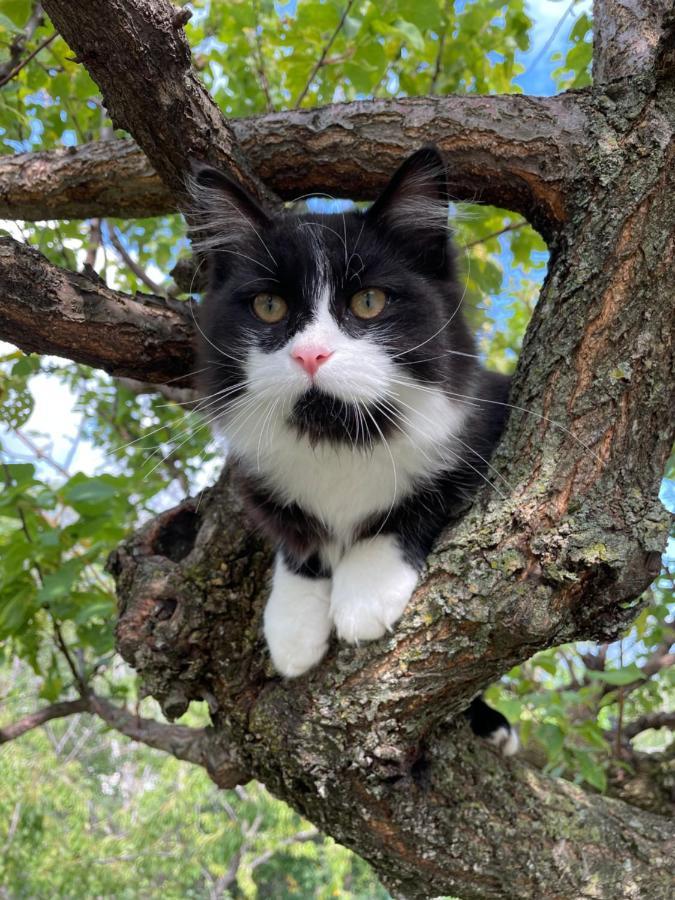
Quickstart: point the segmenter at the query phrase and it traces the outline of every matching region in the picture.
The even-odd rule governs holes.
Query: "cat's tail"
[[[486,704],[480,696],[473,700],[469,707],[465,711],[465,715],[468,719],[472,730],[476,735],[487,740],[499,748],[503,756],[511,756],[517,753],[520,745],[517,731],[510,724],[504,715]]]

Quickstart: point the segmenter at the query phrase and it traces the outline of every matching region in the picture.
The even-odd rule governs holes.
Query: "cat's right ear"
[[[187,211],[193,248],[197,251],[204,253],[226,248],[247,238],[269,223],[269,216],[256,200],[243,188],[220,171],[208,164],[192,161],[192,172],[185,181],[190,201]]]
[[[404,161],[366,214],[368,218],[395,235],[420,267],[426,271],[435,272],[443,270],[447,262],[448,228],[448,205],[449,201],[446,170],[442,155],[435,147],[427,145]]]

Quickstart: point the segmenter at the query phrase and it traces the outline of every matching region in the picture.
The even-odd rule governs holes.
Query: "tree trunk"
[[[331,835],[367,858],[397,897],[426,897],[449,893],[468,898],[664,898],[672,896],[673,826],[657,815],[544,776],[521,761],[506,760],[471,736],[458,714],[478,690],[539,649],[572,640],[616,637],[635,616],[638,596],[656,575],[668,525],[657,492],[672,437],[672,301],[675,285],[675,78],[672,53],[673,25],[664,0],[650,0],[650,17],[619,17],[619,3],[596,2],[600,52],[594,88],[547,101],[518,98],[449,98],[455,125],[436,117],[443,104],[432,100],[362,104],[306,114],[307,132],[289,115],[289,140],[325,148],[342,182],[373,188],[384,174],[374,163],[373,146],[385,145],[386,170],[415,143],[435,139],[455,160],[453,191],[467,197],[480,183],[483,198],[524,212],[550,239],[550,270],[526,337],[513,390],[511,419],[493,462],[510,486],[503,497],[484,490],[466,516],[449,526],[430,557],[413,602],[393,635],[358,649],[335,645],[318,669],[290,683],[274,677],[260,637],[260,617],[267,590],[271,549],[249,529],[226,475],[198,501],[190,499],[146,525],[110,558],[119,593],[118,648],[171,719],[183,713],[191,699],[207,699],[214,728],[199,737],[199,760],[221,787],[255,776]],[[227,127],[187,73],[183,43],[166,0],[97,2],[95,18],[88,0],[45,0],[44,7],[98,82],[120,123],[127,126],[177,203],[188,156],[223,139],[210,156],[236,173],[249,173]],[[158,103],[151,130],[142,123],[145,99],[130,92],[122,70],[142,55],[151,98],[171,96],[171,104]],[[401,107],[431,111],[417,121],[413,137],[394,138],[386,116],[399,116]],[[334,117],[374,116],[367,133],[330,131]],[[162,41],[172,43],[176,67],[159,70],[139,47],[159,54]],[[168,122],[179,104],[189,110],[196,137],[177,132]],[[119,34],[114,64],[100,58],[96,34]],[[500,110],[490,149],[482,149],[488,112]],[[25,280],[20,302],[37,304],[41,293]],[[452,129],[475,116],[463,139],[461,155]],[[282,195],[296,186],[279,174],[272,181]],[[0,261],[0,284],[5,291],[9,274]]]

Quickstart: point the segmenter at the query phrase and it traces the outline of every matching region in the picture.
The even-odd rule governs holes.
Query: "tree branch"
[[[0,88],[14,78],[30,61],[56,38],[56,32],[43,40],[35,49],[0,78]]]
[[[53,265],[35,250],[8,238],[0,238],[0,335],[26,352],[51,353],[100,368],[112,374],[131,377],[140,381],[163,383],[174,379],[176,387],[189,386],[194,357],[193,341],[194,325],[188,304],[146,295],[128,295],[108,289],[103,283]]]
[[[178,758],[204,767],[220,787],[232,787],[244,780],[248,780],[234,751],[215,736],[211,728],[196,729],[185,726],[171,725],[135,715],[124,708],[116,706],[106,699],[86,690],[81,698],[52,704],[0,729],[0,744],[7,743],[52,720],[85,712],[98,716],[108,725],[131,739],[168,753]]]
[[[667,28],[672,39],[672,21],[667,25],[667,16],[673,12],[672,0],[595,0],[593,20],[594,40],[593,79],[596,84],[644,73],[649,74],[653,73],[658,52],[662,49]]]
[[[58,702],[30,714],[15,722],[0,728],[0,745],[16,739],[28,732],[54,719],[67,717],[77,713],[88,711],[88,703],[86,699],[80,698],[76,700]]]
[[[171,754],[175,757],[205,767],[219,787],[233,787],[242,781],[249,780],[242,768],[235,752],[216,737],[210,728],[197,729],[185,726],[169,725],[150,719],[139,717],[99,696],[90,693],[87,698],[89,712],[97,715],[113,728],[131,739]]]
[[[325,63],[329,52],[333,44],[343,27],[346,19],[353,5],[354,0],[348,0],[337,25],[323,49],[311,71],[306,83],[299,95],[294,105],[296,109],[300,107],[318,72]]]
[[[517,95],[483,97],[470,95],[365,101],[331,106],[316,110],[298,110],[231,121],[232,129],[254,172],[286,201],[311,192],[365,200],[376,195],[404,156],[426,143],[434,143],[444,152],[448,165],[451,195],[457,199],[489,203],[523,213],[547,236],[568,218],[571,181],[582,178],[589,150],[586,100],[582,97],[529,98]],[[176,210],[176,193],[164,188],[143,153],[131,141],[107,141],[72,148],[0,158],[0,216],[29,219],[111,216],[148,216]]]
[[[624,738],[628,740],[648,729],[656,729],[667,728],[675,730],[675,712],[656,712],[644,715],[624,726],[623,731]]]
[[[123,245],[115,227],[108,225],[108,232],[109,238],[113,246],[122,260],[130,270],[155,296],[164,296],[162,289],[150,278],[142,267],[132,258]]]
[[[611,117],[605,99],[591,92],[546,101],[544,118],[529,115],[544,102],[516,98],[448,98],[330,108],[295,122],[302,154],[293,160],[301,193],[312,141],[325,148],[335,141],[334,178],[358,174],[342,114],[347,113],[367,167],[394,168],[413,133],[438,131],[460,160],[460,189],[531,215],[556,238],[548,277],[525,340],[513,389],[511,419],[493,462],[514,487],[501,501],[486,492],[440,538],[410,606],[393,634],[364,647],[333,647],[321,665],[303,678],[284,683],[270,668],[259,633],[272,549],[249,527],[236,494],[225,476],[214,488],[147,523],[110,557],[120,599],[116,644],[170,719],[181,714],[192,699],[208,699],[214,726],[204,755],[180,732],[175,747],[208,768],[217,783],[231,784],[241,772],[250,772],[315,823],[371,861],[395,894],[416,897],[445,892],[471,898],[537,898],[554,889],[556,898],[670,896],[673,826],[662,819],[545,777],[471,739],[467,727],[452,721],[478,689],[538,649],[578,638],[612,639],[636,614],[635,600],[654,576],[668,525],[656,498],[671,435],[669,377],[673,361],[672,296],[675,291],[675,154],[672,95],[636,79],[613,94]],[[151,33],[142,48],[164,66],[166,49],[153,30],[167,4],[146,0],[141,19]],[[136,3],[96,0],[96,29],[115,15],[111,35]],[[49,0],[69,22],[74,41],[85,3]],[[162,176],[176,192],[182,154],[168,147]],[[113,708],[100,712],[125,733],[134,732],[133,716]],[[174,137],[162,108],[155,154]],[[276,143],[270,159],[287,173],[292,155]],[[119,109],[132,105],[126,72],[121,74]],[[468,141],[457,120],[434,116],[460,110],[462,123],[472,120]],[[166,67],[175,80],[185,77],[184,56]],[[161,84],[163,76],[142,60],[140,75]],[[140,47],[125,34],[125,66]],[[139,123],[140,146],[152,143]],[[377,111],[387,113],[369,136]],[[82,25],[91,44],[94,25]],[[116,105],[115,83],[106,84]]]
[[[273,199],[252,174],[237,145],[236,139],[216,104],[204,88],[191,67],[191,54],[183,30],[186,19],[184,10],[177,10],[169,0],[146,0],[142,3],[131,0],[44,0],[43,5],[53,23],[101,89],[104,102],[115,125],[132,133],[160,177],[177,198],[184,194],[184,181],[192,158],[208,160],[229,172],[255,194]]]

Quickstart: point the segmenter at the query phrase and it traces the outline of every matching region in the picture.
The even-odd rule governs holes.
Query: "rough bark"
[[[0,238],[0,335],[25,351],[54,354],[103,369],[111,374],[162,384],[170,381],[174,387],[189,386],[191,373],[194,368],[194,320],[190,305],[145,294],[128,295],[109,289],[102,281],[58,267],[48,262],[39,252],[9,238]]]
[[[175,211],[176,205],[169,190],[156,173],[142,150],[131,140],[120,139],[94,142],[74,147],[0,157],[0,217],[35,221],[58,217],[68,219],[96,217],[145,217]]]
[[[493,463],[511,484],[506,498],[483,493],[466,516],[448,528],[431,556],[413,603],[392,636],[358,649],[335,645],[322,665],[302,679],[284,683],[271,672],[258,631],[266,593],[271,549],[250,530],[226,476],[198,501],[188,500],[147,524],[110,558],[119,593],[118,647],[170,718],[180,715],[191,699],[207,699],[214,723],[209,739],[221,749],[206,766],[219,784],[231,783],[233,769],[258,778],[324,829],[368,859],[397,896],[426,897],[447,892],[469,898],[665,898],[671,895],[674,827],[663,818],[542,775],[472,739],[456,715],[478,689],[538,649],[574,639],[615,637],[636,614],[635,600],[655,575],[668,524],[656,495],[672,435],[672,298],[675,291],[675,143],[675,91],[662,30],[659,44],[643,56],[638,78],[619,77],[582,94],[584,114],[574,170],[563,173],[564,216],[551,218],[533,191],[520,193],[521,211],[549,222],[552,253],[549,274],[523,346],[512,398],[515,408]],[[622,49],[650,39],[635,33],[628,43],[605,39],[606,72],[618,71]],[[521,98],[502,98],[516,111]],[[494,183],[510,180],[500,171]]]
[[[451,194],[458,199],[494,204],[525,213],[547,235],[568,217],[568,186],[589,151],[583,97],[574,95],[545,98],[515,96],[431,97],[357,102],[307,110],[296,110],[231,121],[231,128],[255,173],[286,201],[311,192],[369,200],[380,190],[402,159],[424,143],[435,143],[444,153],[448,164]],[[51,217],[143,216],[175,211],[179,194],[164,186],[141,151],[131,141],[108,141],[65,150],[22,154],[0,159],[0,215],[35,220]],[[218,163],[210,148],[201,148],[201,155]],[[148,98],[147,115],[152,117],[152,100]]]
[[[101,89],[103,99],[114,125],[131,133],[164,183],[178,196],[182,194],[191,159],[207,159],[222,166],[254,193],[272,199],[262,184],[253,177],[228,124],[191,67],[191,53],[182,27],[190,17],[189,11],[175,7],[169,0],[145,0],[141,3],[130,3],[126,0],[45,0],[42,5],[56,27]]]
[[[606,83],[612,80],[654,70],[658,64],[658,55],[673,52],[673,0],[604,0],[594,6],[594,46],[593,77],[598,82]]]

